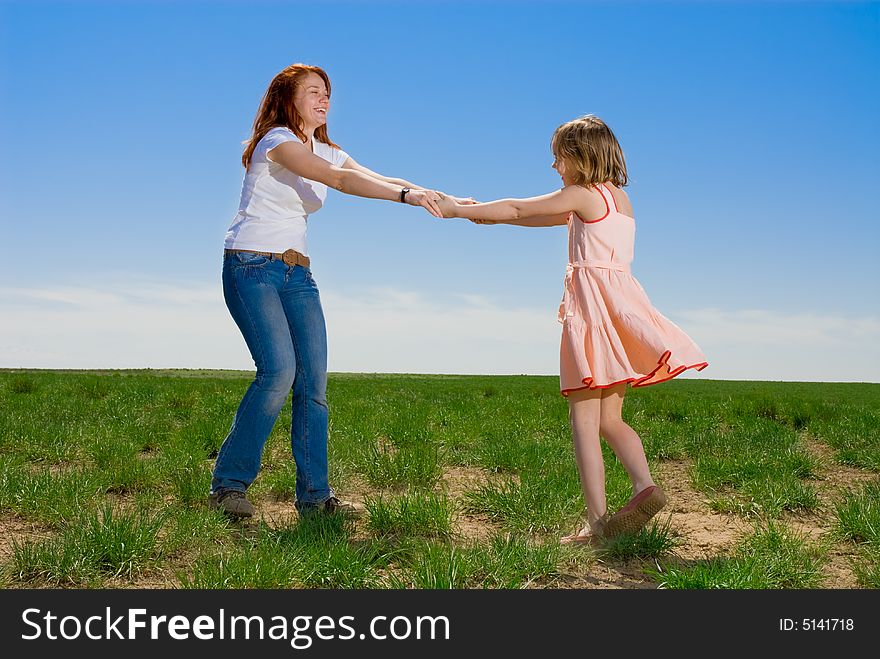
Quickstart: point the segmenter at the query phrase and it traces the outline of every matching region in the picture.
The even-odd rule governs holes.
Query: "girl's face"
[[[557,156],[554,155],[554,160],[551,166],[557,171],[561,177],[564,185],[567,186],[572,184],[571,177],[566,175],[566,169],[565,162]]]
[[[304,129],[314,129],[322,125],[326,124],[330,101],[329,94],[325,83],[321,76],[313,72],[311,72],[298,83],[294,96],[294,105],[305,123]]]

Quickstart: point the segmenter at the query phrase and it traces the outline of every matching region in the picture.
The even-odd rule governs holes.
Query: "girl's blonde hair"
[[[610,182],[619,188],[627,185],[628,179],[624,155],[620,145],[610,128],[600,119],[593,115],[585,115],[559,126],[554,133],[551,140],[551,150],[556,159],[562,161],[576,185],[588,186]]]
[[[245,147],[241,162],[246,169],[249,165],[257,144],[271,128],[279,126],[290,128],[304,143],[306,139],[303,120],[294,104],[294,94],[297,87],[305,77],[311,73],[316,73],[323,79],[329,96],[331,89],[329,77],[321,67],[302,64],[294,64],[287,67],[277,74],[270,83],[261,101],[254,123],[251,137],[244,142]],[[328,136],[326,123],[316,129],[314,133],[315,140],[339,148]]]

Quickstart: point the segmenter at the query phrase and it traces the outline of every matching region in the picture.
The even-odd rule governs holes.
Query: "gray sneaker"
[[[245,518],[253,516],[255,512],[255,508],[247,499],[244,492],[237,490],[221,490],[210,495],[209,500],[209,507],[212,509],[219,509],[230,516],[238,518]]]
[[[320,504],[297,505],[300,515],[325,514],[335,514],[340,513],[356,517],[362,516],[366,510],[364,505],[358,503],[341,500],[334,496],[332,496]]]

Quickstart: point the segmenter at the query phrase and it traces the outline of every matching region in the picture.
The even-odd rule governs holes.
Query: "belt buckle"
[[[282,261],[287,265],[291,267],[295,266],[299,263],[299,259],[300,255],[297,251],[292,249],[289,249],[282,253]]]

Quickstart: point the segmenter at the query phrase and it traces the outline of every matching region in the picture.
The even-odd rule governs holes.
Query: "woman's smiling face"
[[[321,76],[311,71],[297,85],[294,95],[294,106],[302,118],[305,124],[304,129],[313,129],[326,124],[330,101],[330,97],[325,83]]]

